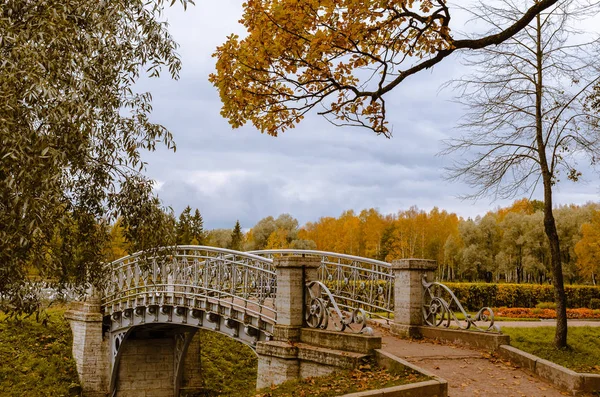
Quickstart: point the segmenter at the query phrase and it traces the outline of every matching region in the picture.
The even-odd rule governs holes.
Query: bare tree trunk
[[[546,186],[546,181],[544,181],[544,195],[545,199],[544,208],[544,224],[545,232],[549,240],[551,255],[551,259],[554,290],[556,305],[557,322],[554,343],[556,348],[563,348],[567,346],[567,326],[566,303],[566,296],[564,286],[562,266],[560,255],[560,245],[555,220],[552,211],[552,199],[551,188]]]
[[[539,15],[536,17],[537,23],[537,70],[536,93],[536,137],[544,190],[544,225],[545,233],[549,241],[551,256],[551,267],[554,280],[553,281],[556,306],[557,322],[554,343],[556,348],[563,348],[567,346],[567,327],[566,304],[561,258],[559,238],[553,213],[552,190],[552,173],[549,166],[546,153],[546,142],[544,141],[542,111],[542,95],[543,83],[542,79],[543,63],[543,56],[541,39],[541,19]]]

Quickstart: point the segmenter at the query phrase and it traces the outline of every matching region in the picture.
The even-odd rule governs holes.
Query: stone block
[[[91,299],[85,302],[75,302],[65,314],[65,318],[69,321],[73,336],[73,342],[72,351],[80,381],[83,395],[88,396],[104,396],[108,390],[109,352],[108,340],[103,339],[102,328],[102,315],[98,301]]]
[[[293,256],[289,257],[274,258],[274,266],[276,270],[277,282],[277,294],[276,298],[277,316],[277,324],[283,326],[301,327],[304,322],[304,293],[305,283],[315,277],[316,273],[316,269],[320,266],[321,262],[320,258],[310,257],[306,257]]]
[[[128,395],[136,395],[131,393],[150,393],[154,396],[161,397],[172,397],[174,393],[175,378],[174,369],[174,359],[175,343],[173,337],[146,339],[142,338],[138,339],[132,337],[125,340],[121,348],[120,363],[118,369],[116,389],[119,397],[124,393]]]
[[[435,260],[409,258],[406,259],[392,260],[392,270],[416,270],[433,271],[437,270],[437,264]]]
[[[447,384],[446,386],[435,380],[430,381],[426,381],[413,384],[403,385],[386,388],[375,390],[346,394],[340,397],[447,397]]]
[[[317,257],[291,256],[287,256],[283,257],[273,258],[274,267],[277,269],[287,268],[291,268],[302,269],[300,268],[314,269],[318,268],[321,264],[321,259]]]
[[[584,373],[583,375],[582,373],[583,380],[582,391],[589,393],[594,393],[600,392],[600,375],[596,374],[592,374]]]
[[[501,357],[512,362],[514,364],[520,367],[535,373],[536,362],[538,361],[538,357],[529,353],[527,353],[516,348],[508,345],[502,345],[498,348],[497,352]]]
[[[297,344],[298,350],[298,358],[302,361],[309,361],[320,364],[345,369],[350,369],[358,367],[368,356],[367,354],[349,352],[340,350],[327,349],[322,347],[313,346],[305,344]]]
[[[291,342],[295,342],[300,340],[301,336],[301,327],[297,326],[291,326],[275,325],[273,329],[273,339],[276,341]]]
[[[283,383],[289,380],[298,379],[300,372],[300,362],[296,359],[286,359],[268,355],[258,354],[258,364],[257,389],[260,389]]]
[[[304,379],[310,377],[314,377],[325,376],[330,374],[340,369],[339,368],[325,365],[318,363],[307,361],[300,361],[300,378]]]
[[[535,373],[541,377],[550,381],[560,387],[570,390],[581,390],[584,385],[584,380],[582,375],[576,372],[546,360],[538,359],[535,368]]]
[[[298,356],[298,347],[289,343],[285,342],[277,341],[272,341],[268,342],[261,342],[257,343],[256,347],[256,351],[257,355],[276,357],[284,359],[296,359]]]
[[[494,332],[486,332],[463,330],[443,328],[439,327],[423,326],[418,328],[422,336],[426,338],[439,340],[441,341],[495,351],[502,345],[510,345],[510,337],[511,336]]]
[[[373,350],[381,348],[381,337],[364,335],[345,332],[335,332],[324,330],[304,328],[301,331],[300,341],[304,343],[329,349],[340,350],[366,354],[372,353]]]
[[[418,339],[423,337],[421,333],[421,326],[411,325],[400,324],[395,322],[390,324],[390,329],[391,333],[398,336],[402,338],[414,338]]]
[[[392,269],[394,276],[394,323],[407,326],[419,326],[423,324],[423,316],[422,312],[423,302],[423,290],[422,279],[424,275],[429,279],[433,279],[433,272],[437,267],[436,262],[431,260],[415,259],[401,259],[392,262]]]

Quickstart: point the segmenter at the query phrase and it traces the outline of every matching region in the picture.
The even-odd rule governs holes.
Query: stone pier
[[[304,328],[305,286],[307,282],[318,280],[317,270],[321,263],[321,259],[313,257],[286,257],[273,259],[277,274],[277,324],[274,329],[273,341],[258,343],[256,347],[258,358],[258,370],[257,389],[263,388],[282,383],[289,380],[326,375],[336,370],[356,368],[377,349],[381,347],[381,338],[357,334]]]
[[[434,281],[434,273],[437,268],[436,261],[432,260],[418,259],[402,259],[392,261],[392,269],[394,276],[394,321],[391,325],[392,332],[404,337],[421,337],[420,327],[423,325],[423,292],[424,290],[422,280],[424,275],[429,282]]]
[[[96,293],[90,292],[84,302],[74,302],[65,315],[71,326],[73,337],[73,346],[72,350],[84,396],[95,397],[106,397],[110,369],[109,352],[110,348],[108,339],[103,337],[102,327],[103,319],[101,311],[101,299]]]
[[[298,348],[293,344],[299,341],[302,327],[304,323],[304,304],[305,284],[307,280],[317,280],[317,270],[321,263],[320,258],[310,257],[291,257],[274,258],[274,266],[276,270],[277,284],[276,306],[277,310],[277,324],[274,329],[273,341],[257,343],[258,369],[257,389],[299,378],[300,374],[300,363],[298,357]]]

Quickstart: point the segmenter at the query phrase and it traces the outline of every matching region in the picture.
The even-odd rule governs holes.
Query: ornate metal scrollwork
[[[484,307],[477,312],[474,317],[467,313],[458,299],[449,287],[443,284],[436,282],[427,282],[426,276],[423,276],[422,283],[424,288],[423,293],[423,317],[425,324],[436,327],[442,326],[449,328],[452,324],[456,325],[459,329],[474,329],[486,332],[499,332],[499,327],[494,325],[494,315],[493,310],[489,307]],[[464,320],[460,320],[455,313],[459,312],[464,316]],[[477,322],[485,324],[483,326],[477,325]]]
[[[270,258],[277,256],[290,256],[297,255],[317,257],[321,258],[321,265],[318,271],[318,280],[325,284],[335,298],[338,306],[347,311],[352,311],[356,308],[362,308],[372,317],[377,317],[388,320],[394,311],[394,301],[393,294],[394,276],[389,263],[367,258],[330,252],[311,250],[278,249],[274,250],[253,251],[250,253]]]
[[[372,335],[374,330],[367,326],[367,313],[362,309],[354,309],[350,312],[342,311],[337,304],[333,295],[324,283],[317,281],[313,281],[306,284],[305,320],[307,325],[312,328],[327,329],[331,324],[336,331],[343,331],[347,329],[353,332]]]
[[[271,323],[276,323],[277,310],[275,305],[277,285],[275,270],[271,259],[246,253],[212,247],[194,246],[180,246],[162,249],[170,254],[165,257],[149,258],[140,253],[125,257],[106,265],[107,279],[104,287],[102,303],[108,315],[116,313],[125,318],[129,315],[126,310],[142,306],[147,307],[158,306],[159,315],[186,317],[188,310],[208,307],[217,303],[222,308],[233,309],[267,321]]]

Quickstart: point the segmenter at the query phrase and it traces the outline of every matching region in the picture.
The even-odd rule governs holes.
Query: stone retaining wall
[[[575,395],[585,393],[600,392],[600,375],[595,374],[579,373],[549,361],[530,354],[508,345],[499,346],[498,353],[500,356],[554,384],[573,393]]]

